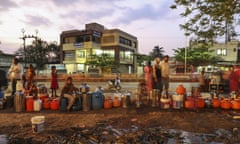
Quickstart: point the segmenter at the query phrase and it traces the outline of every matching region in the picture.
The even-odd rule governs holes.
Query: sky
[[[138,46],[140,54],[148,54],[156,46],[163,47],[164,53],[171,56],[174,54],[173,49],[184,47],[188,44],[187,39],[184,35],[184,31],[180,29],[179,24],[183,23],[184,19],[179,15],[181,11],[179,10],[173,10],[169,8],[173,4],[174,0],[0,0],[0,48],[3,52],[12,54],[21,47],[23,47],[23,40],[19,38],[22,36],[22,29],[24,29],[26,35],[35,35],[38,30],[37,36],[46,41],[49,42],[57,41],[59,45],[61,31],[76,29],[81,30],[85,29],[85,24],[95,22],[105,26],[105,28],[110,29],[117,28],[137,37],[139,45]],[[26,44],[31,44],[31,39],[27,39]]]

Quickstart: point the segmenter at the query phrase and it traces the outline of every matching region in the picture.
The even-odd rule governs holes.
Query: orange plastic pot
[[[112,108],[113,104],[112,100],[109,96],[109,98],[105,99],[104,103],[104,107],[105,109],[109,109]]]
[[[194,107],[194,101],[192,100],[186,100],[185,103],[185,108],[188,109],[193,109]]]
[[[197,98],[196,101],[196,107],[199,108],[204,108],[205,106],[205,104],[204,99],[200,98]]]
[[[121,102],[118,97],[115,97],[113,101],[113,107],[120,107],[121,106]]]
[[[213,99],[212,100],[212,107],[215,108],[219,108],[220,106],[220,100],[215,98]]]
[[[185,94],[186,92],[186,91],[185,87],[181,84],[177,86],[176,91],[177,94]]]
[[[234,100],[232,102],[232,109],[236,110],[240,110],[240,100],[238,99]]]
[[[222,100],[221,99],[220,107],[223,109],[227,109],[225,110],[231,109],[232,105],[230,101],[226,99]]]

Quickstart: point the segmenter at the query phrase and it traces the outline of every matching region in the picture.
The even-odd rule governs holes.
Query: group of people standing
[[[12,92],[12,96],[14,96],[17,89],[17,83],[19,82],[22,86],[25,92],[32,96],[37,96],[37,86],[35,85],[35,81],[34,79],[36,75],[35,70],[32,64],[29,64],[27,69],[25,73],[24,74],[24,69],[22,65],[19,62],[18,58],[14,58],[12,63],[9,69],[9,77],[11,81]],[[63,98],[63,97],[67,98],[69,102],[68,101],[67,111],[69,111],[74,103],[76,96],[75,91],[77,91],[77,88],[73,85],[72,81],[72,77],[68,77],[66,80],[66,82],[61,91],[60,97]],[[52,98],[56,98],[57,96],[56,92],[59,87],[57,77],[57,71],[56,66],[51,66],[51,81],[50,88],[52,91]]]
[[[22,84],[23,89],[28,92],[29,95],[36,95],[37,91],[37,88],[35,84],[34,85],[35,80],[34,79],[36,75],[35,69],[32,64],[29,64],[25,73],[24,70],[23,66],[19,63],[19,59],[18,58],[14,58],[12,63],[9,69],[9,77],[11,81],[12,95],[13,97],[15,93],[18,81],[21,85]],[[59,88],[57,80],[57,75],[56,66],[52,66],[51,71],[51,84],[50,89],[52,89],[52,97],[56,97],[56,90]]]
[[[152,89],[156,89],[160,90],[160,92],[164,91],[168,94],[169,84],[170,66],[168,62],[169,61],[169,57],[167,54],[165,57],[164,55],[162,62],[160,57],[156,57],[154,60],[154,65],[151,64],[151,61],[148,62],[148,66],[147,64],[144,68],[145,78],[145,82],[147,91],[151,91]]]

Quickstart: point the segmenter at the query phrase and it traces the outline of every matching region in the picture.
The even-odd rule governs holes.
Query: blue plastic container
[[[60,103],[60,110],[61,112],[65,112],[68,104],[68,99],[66,98],[61,98]]]
[[[103,94],[101,92],[97,91],[98,92],[93,92],[92,95],[92,109],[102,109],[103,107]]]
[[[4,98],[4,91],[2,89],[0,92],[0,98]]]

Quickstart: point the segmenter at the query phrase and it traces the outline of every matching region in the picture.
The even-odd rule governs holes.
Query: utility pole
[[[37,38],[38,30],[35,31],[36,33],[35,37],[34,35],[26,35],[25,33],[25,29],[23,28],[21,29],[22,35],[23,36],[19,38],[23,40],[24,57],[24,68],[26,68],[26,64],[28,63],[26,57],[26,39],[30,38],[34,38],[36,42],[36,46],[37,44]]]

